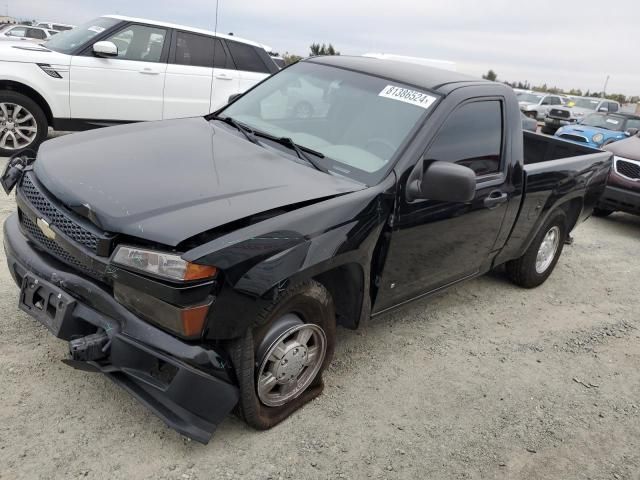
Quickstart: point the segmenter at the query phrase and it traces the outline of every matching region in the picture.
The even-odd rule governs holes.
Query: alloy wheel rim
[[[264,355],[257,376],[257,393],[260,400],[265,405],[274,407],[283,405],[300,395],[311,383],[319,371],[325,358],[327,343],[325,334],[320,326],[313,324],[304,323],[289,327],[275,339]]]
[[[560,240],[560,228],[554,225],[546,234],[540,246],[537,254],[535,267],[538,274],[544,273],[552,263],[558,248]]]
[[[4,102],[0,104],[0,148],[7,150],[17,150],[25,148],[32,144],[36,138],[38,133],[38,129],[36,120],[32,113],[24,107],[14,103]]]

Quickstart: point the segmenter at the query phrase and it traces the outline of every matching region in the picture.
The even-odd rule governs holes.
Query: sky
[[[455,61],[459,72],[479,76],[491,69],[498,73],[498,80],[521,81],[563,88],[601,91],[608,75],[607,93],[640,94],[640,63],[638,59],[640,47],[640,0],[619,0],[609,3],[598,0],[531,1],[513,0],[369,0],[365,1],[325,0],[311,2],[303,0],[219,0],[218,31],[237,35],[271,46],[275,51],[307,55],[312,42],[330,42],[343,54],[359,55],[367,52],[388,53]],[[172,22],[214,30],[217,0],[0,0],[0,13],[23,18],[78,24],[103,14],[119,14]]]

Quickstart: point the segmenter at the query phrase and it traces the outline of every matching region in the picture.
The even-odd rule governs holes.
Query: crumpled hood
[[[107,231],[121,233],[172,246],[198,233],[259,213],[293,204],[325,198],[366,188],[361,184],[342,178],[326,174],[287,158],[278,152],[255,145],[222,127],[199,117],[193,118],[133,124],[74,134],[47,141],[41,146],[34,169],[38,179],[51,193],[70,208],[87,207],[98,225]]]

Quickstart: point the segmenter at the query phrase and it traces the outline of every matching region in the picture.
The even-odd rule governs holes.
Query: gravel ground
[[[326,375],[326,389],[320,397],[269,432],[255,432],[233,417],[226,419],[208,446],[191,442],[171,430],[119,388],[100,375],[76,371],[59,362],[66,354],[66,343],[53,338],[46,330],[17,308],[17,289],[5,268],[0,266],[0,479],[62,478],[149,479],[323,479],[346,478],[414,479],[640,479],[640,261],[640,218],[616,213],[607,219],[592,219],[575,231],[575,244],[566,248],[552,276],[542,287],[525,291],[509,284],[499,272],[465,283],[434,299],[419,302],[386,317],[372,321],[358,331],[339,330],[335,359]],[[15,208],[13,199],[1,198],[1,221]]]

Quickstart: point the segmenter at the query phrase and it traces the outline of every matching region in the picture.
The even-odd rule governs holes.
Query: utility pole
[[[610,77],[611,76],[607,75],[604,85],[602,95],[603,99],[604,98],[606,94],[606,91],[608,83]]]

